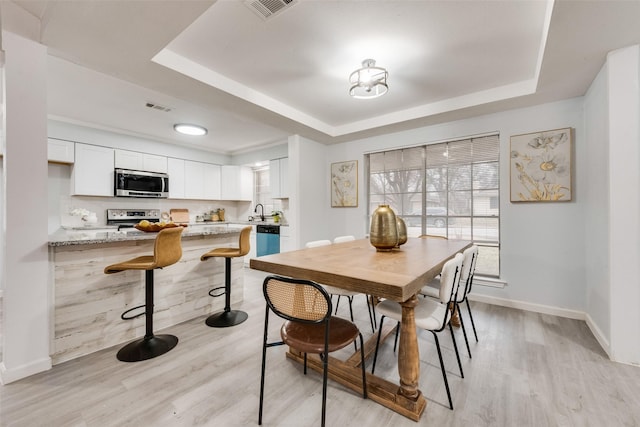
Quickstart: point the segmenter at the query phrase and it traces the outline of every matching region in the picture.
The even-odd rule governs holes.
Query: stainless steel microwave
[[[114,188],[114,196],[119,197],[158,198],[167,198],[169,193],[169,174],[121,169],[115,169],[114,178],[115,183]]]

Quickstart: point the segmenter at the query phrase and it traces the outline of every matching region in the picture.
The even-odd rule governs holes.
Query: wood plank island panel
[[[123,321],[119,316],[127,309],[144,304],[145,297],[144,282],[144,271],[127,271],[108,275],[103,272],[105,266],[138,256],[153,253],[153,240],[133,240],[94,244],[58,246],[50,247],[52,303],[51,357],[54,364],[59,363],[144,336],[145,330],[145,316]],[[199,236],[182,237],[183,257],[178,263],[155,271],[154,290],[154,332],[202,316],[206,316],[224,309],[224,297],[212,298],[207,294],[211,288],[224,286],[224,258],[212,259],[202,262],[200,256],[213,248],[237,246],[239,231],[230,228],[228,232]],[[232,306],[244,300],[243,258],[232,258],[232,284],[231,300]],[[133,313],[143,313],[143,307]]]

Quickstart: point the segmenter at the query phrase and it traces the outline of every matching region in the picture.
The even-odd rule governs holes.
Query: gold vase
[[[372,214],[370,233],[370,243],[375,247],[377,251],[391,251],[398,243],[398,231],[395,213],[388,205],[380,205]]]
[[[397,227],[398,239],[397,247],[398,247],[406,243],[408,238],[407,229],[406,224],[402,218],[398,217],[396,217],[396,223]]]

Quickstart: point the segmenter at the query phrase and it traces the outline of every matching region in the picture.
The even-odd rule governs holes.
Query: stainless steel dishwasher
[[[280,226],[276,225],[256,225],[256,255],[258,256],[280,253]]]

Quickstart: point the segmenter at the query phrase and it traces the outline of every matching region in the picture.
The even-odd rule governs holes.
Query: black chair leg
[[[361,359],[362,376],[363,384],[363,399],[367,399],[368,396],[367,391],[366,372],[365,365],[365,359],[364,352],[363,337],[361,333],[359,334],[360,340],[361,347],[360,345]]]
[[[439,343],[439,341],[435,332],[431,331],[434,337],[438,354],[439,359],[442,373],[448,398],[450,409],[453,410],[453,407],[452,400],[449,387],[446,373]]]
[[[394,342],[394,353],[396,352],[397,348],[398,341],[400,329],[401,324],[398,321],[396,328],[396,330]]]
[[[471,359],[472,357],[468,340],[466,332],[466,330],[462,315],[461,314],[459,305],[456,302],[456,306],[459,316],[459,318],[462,329],[465,342],[468,352],[469,358]]]
[[[468,299],[465,299],[468,310],[469,315],[471,320],[473,330],[476,341],[477,343],[478,341],[478,339],[475,326],[474,320],[471,312],[470,305]]]
[[[268,333],[268,327],[269,309],[268,306],[265,310],[265,324],[263,342],[262,360],[261,377],[260,391],[259,412],[259,425],[262,425],[263,399],[264,399],[264,385],[265,379],[266,359],[267,341]]]
[[[455,339],[455,335],[451,324],[449,321],[449,327],[451,334],[452,339],[455,352],[460,371],[461,378],[464,378],[464,376],[458,349],[457,344]]]
[[[372,329],[372,333],[375,333],[376,325],[375,311],[375,307],[370,300],[369,295],[365,294],[370,321]]]
[[[376,345],[372,367],[372,374],[376,373],[375,372],[375,369],[379,347],[380,341],[383,322],[385,318],[384,314],[380,320],[380,325],[378,330],[378,334],[377,338]]]
[[[243,322],[248,318],[248,314],[246,312],[237,310],[231,310],[230,304],[231,292],[231,258],[227,257],[225,259],[225,306],[224,311],[216,313],[208,317],[205,322],[209,327],[228,327],[237,325]]]
[[[324,427],[326,420],[326,397],[327,393],[328,371],[328,353],[325,353],[325,357],[322,358],[323,362],[323,384],[322,407],[322,411],[321,426]],[[305,354],[305,365],[306,363],[306,352]],[[325,349],[327,348],[325,345]]]

